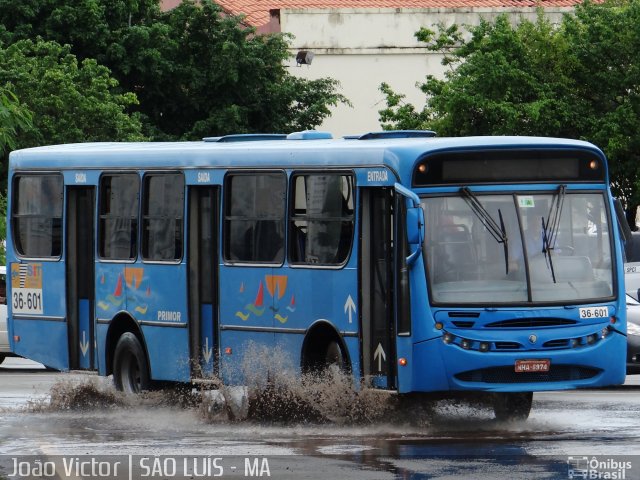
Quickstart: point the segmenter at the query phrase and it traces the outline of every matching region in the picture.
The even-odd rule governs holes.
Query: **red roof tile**
[[[242,14],[246,15],[246,23],[253,26],[261,26],[267,24],[270,19],[269,11],[276,9],[361,9],[400,8],[413,9],[436,8],[465,8],[480,7],[503,8],[546,7],[572,7],[581,2],[580,0],[434,0],[215,0],[226,11],[235,15]]]

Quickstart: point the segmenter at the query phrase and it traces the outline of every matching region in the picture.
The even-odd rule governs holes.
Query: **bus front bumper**
[[[510,351],[488,351],[484,352],[464,349],[457,345],[444,343],[441,337],[414,345],[414,365],[421,365],[423,368],[415,368],[413,379],[413,391],[440,391],[444,390],[509,392],[559,390],[601,387],[621,384],[625,381],[627,338],[613,330],[606,338],[600,339],[592,345],[584,345],[577,348],[541,349]],[[516,363],[524,360],[539,360],[548,361],[548,371],[516,371]]]

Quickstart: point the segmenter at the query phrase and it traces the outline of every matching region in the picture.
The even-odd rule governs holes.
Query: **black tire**
[[[150,388],[149,368],[145,353],[138,339],[133,333],[125,332],[119,339],[116,346],[114,356],[113,371],[114,383],[117,390],[130,394],[137,394]]]
[[[2,364],[7,357],[8,356],[4,354],[0,354],[0,364]]]
[[[493,395],[493,407],[496,420],[501,421],[523,421],[527,419],[531,411],[533,392],[519,392],[517,393],[497,393]]]

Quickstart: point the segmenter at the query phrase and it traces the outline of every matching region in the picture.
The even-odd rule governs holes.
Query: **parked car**
[[[640,303],[628,294],[626,300],[627,306],[627,374],[640,374]]]
[[[11,355],[7,330],[7,310],[6,287],[6,266],[0,266],[0,363],[2,363],[6,357]]]
[[[632,297],[636,300],[640,300],[639,296],[640,286],[640,262],[632,262],[624,264],[625,274],[625,287],[626,293]]]

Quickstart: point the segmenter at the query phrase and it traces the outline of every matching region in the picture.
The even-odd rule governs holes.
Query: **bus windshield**
[[[604,195],[599,192],[569,192],[562,186],[552,192],[524,194],[509,193],[491,194],[471,193],[467,188],[448,196],[426,197],[421,200],[425,213],[427,233],[424,246],[431,298],[434,304],[507,304],[567,302],[572,303],[609,299],[613,296],[613,270],[611,252],[610,228]]]

